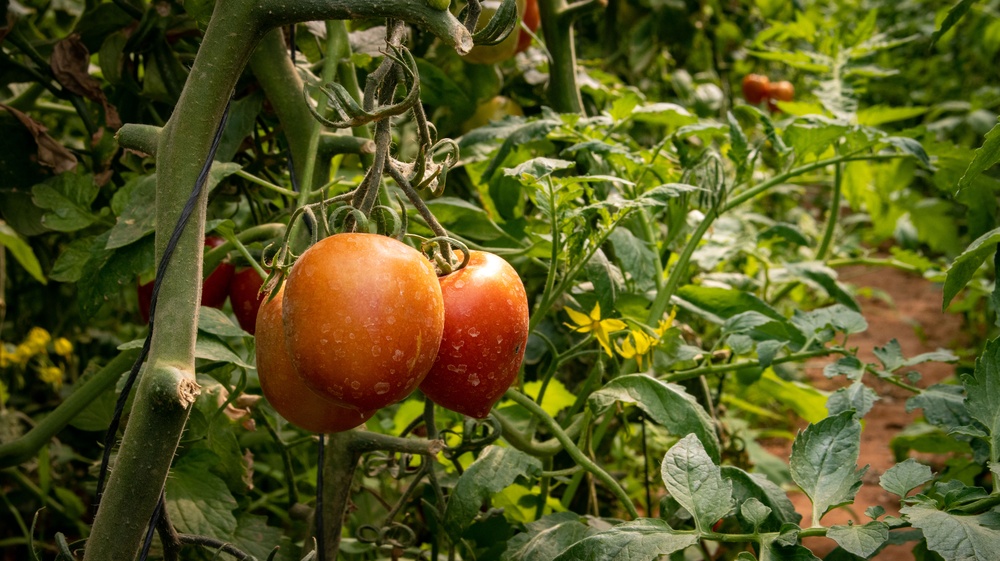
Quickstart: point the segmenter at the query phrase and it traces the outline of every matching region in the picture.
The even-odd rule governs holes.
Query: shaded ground
[[[906,357],[943,348],[956,349],[960,343],[962,322],[959,316],[941,313],[942,289],[917,276],[886,268],[851,267],[839,271],[840,280],[860,288],[868,287],[889,294],[891,303],[882,298],[858,298],[870,328],[864,333],[852,335],[848,343],[859,348],[859,358],[864,361],[878,363],[871,349],[883,346],[893,338],[898,340]],[[864,419],[859,466],[870,465],[853,507],[833,510],[822,519],[824,525],[845,524],[850,520],[863,523],[869,520],[863,513],[868,506],[881,505],[888,514],[898,515],[898,499],[882,490],[878,483],[880,476],[895,463],[889,444],[894,435],[918,417],[919,411],[907,413],[904,405],[911,392],[867,376],[864,380],[882,397]],[[830,359],[821,359],[807,363],[806,375],[817,388],[830,391],[846,385],[844,378],[829,380],[821,372]],[[916,385],[926,387],[949,377],[954,373],[954,367],[948,364],[928,363],[914,368],[924,376]],[[911,561],[911,545],[888,547],[875,558],[881,561]],[[792,499],[797,509],[803,516],[802,527],[811,526],[810,501],[804,494],[793,494]],[[804,543],[821,557],[834,548],[836,543],[825,538],[807,538]],[[781,457],[788,458],[791,442],[770,449]]]

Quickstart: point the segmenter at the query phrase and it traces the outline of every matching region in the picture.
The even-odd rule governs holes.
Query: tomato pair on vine
[[[750,104],[757,105],[762,101],[767,100],[769,109],[774,112],[779,110],[774,102],[777,101],[791,101],[794,97],[794,87],[789,81],[782,81],[771,83],[767,76],[758,74],[750,74],[745,76],[742,82],[742,90],[745,98]]]
[[[347,233],[334,235],[317,242],[297,259],[282,289],[260,313],[256,324],[258,372],[266,398],[283,417],[306,429],[328,432],[356,427],[378,409],[404,399],[419,386],[435,403],[472,416],[485,417],[517,376],[527,340],[527,299],[519,277],[503,259],[491,254],[472,251],[466,267],[439,279],[432,264],[422,253],[392,238],[373,234]],[[308,407],[304,404],[325,403],[329,409]],[[275,334],[283,332],[283,348]],[[303,410],[315,411],[302,420]]]

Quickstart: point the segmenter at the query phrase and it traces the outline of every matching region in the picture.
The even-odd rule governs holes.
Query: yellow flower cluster
[[[73,345],[68,339],[60,337],[54,340],[48,331],[40,327],[33,327],[21,342],[15,346],[0,342],[0,369],[4,369],[14,366],[25,369],[33,359],[37,358],[34,368],[39,379],[57,390],[62,386],[65,375],[65,366],[54,365],[48,353],[48,348],[51,342],[52,352],[66,361],[71,359],[73,351]]]
[[[619,345],[616,341],[613,348],[620,356],[626,359],[635,359],[639,368],[643,369],[643,364],[651,352],[656,346],[665,332],[672,327],[676,314],[675,309],[666,320],[661,320],[652,335],[642,328],[631,328]],[[612,348],[610,340],[610,333],[623,330],[628,327],[626,323],[620,320],[611,318],[601,319],[600,303],[596,303],[589,315],[566,307],[567,312],[573,324],[565,324],[576,332],[592,334],[597,340],[608,356],[612,356]]]

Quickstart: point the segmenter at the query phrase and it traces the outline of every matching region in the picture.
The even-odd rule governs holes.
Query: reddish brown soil
[[[882,298],[858,298],[869,325],[868,331],[850,336],[849,345],[859,347],[859,358],[867,362],[878,363],[871,349],[883,346],[893,338],[897,339],[906,357],[943,348],[956,349],[960,343],[962,321],[958,316],[941,312],[942,289],[918,276],[884,268],[851,267],[839,271],[840,280],[860,288],[868,287],[889,295],[891,303]],[[869,377],[864,379],[881,397],[864,419],[859,466],[870,465],[853,507],[833,510],[822,519],[822,525],[845,524],[850,520],[863,523],[869,520],[863,513],[868,506],[881,505],[887,514],[898,515],[899,503],[898,498],[885,492],[878,484],[879,476],[896,463],[889,448],[890,440],[905,426],[915,420],[921,411],[906,413],[905,402],[911,393],[893,385]],[[822,375],[823,367],[832,359],[819,359],[806,364],[806,377],[819,389],[830,391],[848,385],[843,377],[831,380]],[[916,385],[926,387],[954,375],[953,364],[927,363],[914,368],[924,376]],[[910,545],[888,547],[874,558],[883,561],[908,561],[913,559]],[[792,494],[793,503],[803,516],[802,527],[811,526],[811,503],[803,493]],[[837,545],[827,538],[807,538],[803,543],[821,558]],[[789,457],[791,442],[771,447],[772,452],[784,458]]]

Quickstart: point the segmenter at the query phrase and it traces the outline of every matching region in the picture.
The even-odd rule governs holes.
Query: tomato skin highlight
[[[256,362],[259,380],[264,395],[268,401],[281,416],[298,427],[317,433],[329,433],[345,431],[359,426],[374,414],[375,410],[365,411],[339,406],[325,399],[308,388],[295,370],[287,351],[282,317],[283,301],[283,290],[279,290],[273,299],[262,306],[256,320]],[[255,276],[260,277],[251,269]]]
[[[767,76],[756,74],[750,74],[745,76],[742,82],[742,89],[744,97],[749,104],[756,105],[765,99],[770,95],[770,81]]]
[[[419,388],[427,397],[442,407],[476,418],[484,418],[515,380],[523,359],[527,342],[529,313],[525,289],[517,273],[504,259],[491,253],[472,251],[470,260],[465,268],[440,278],[445,310],[444,336],[435,363]]]
[[[283,317],[286,341],[295,368],[308,386],[321,395],[341,405],[364,410],[374,410],[402,400],[414,390],[425,377],[437,354],[444,326],[444,309],[440,286],[433,266],[420,252],[392,238],[368,233],[344,233],[324,238],[304,252],[295,263],[286,281]]]
[[[235,315],[241,328],[251,334],[255,334],[257,318],[263,297],[259,290],[263,284],[263,280],[254,268],[249,268],[235,273],[229,287],[229,297]]]
[[[771,112],[780,112],[780,110],[775,102],[776,101],[792,101],[794,97],[794,85],[787,81],[780,81],[770,85],[769,94],[768,106]]]

